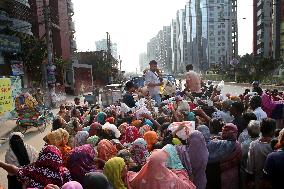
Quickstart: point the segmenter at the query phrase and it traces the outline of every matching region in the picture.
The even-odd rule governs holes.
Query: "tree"
[[[64,80],[64,78],[66,66],[68,62],[68,61],[62,59],[62,57],[55,57],[54,60],[54,64],[56,67],[56,82],[62,84],[63,84]]]

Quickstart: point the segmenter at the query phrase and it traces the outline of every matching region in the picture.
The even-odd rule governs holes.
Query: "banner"
[[[13,110],[13,102],[11,86],[11,82],[10,78],[0,78],[0,115],[4,114],[5,112],[9,112]]]

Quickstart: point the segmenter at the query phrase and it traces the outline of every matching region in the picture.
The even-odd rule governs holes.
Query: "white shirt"
[[[147,85],[151,83],[153,84],[157,84],[161,82],[160,81],[158,75],[152,71],[148,70],[145,75],[145,84]],[[150,87],[148,85],[148,89],[151,96],[155,95],[160,94],[160,86]]]
[[[253,111],[253,112],[256,116],[257,117],[257,121],[262,121],[262,119],[267,118],[267,116],[266,112],[263,111],[261,107],[258,107],[258,108]]]

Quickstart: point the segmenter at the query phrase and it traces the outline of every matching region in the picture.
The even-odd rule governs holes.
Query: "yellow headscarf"
[[[106,163],[103,170],[103,174],[106,175],[106,176],[111,183],[114,188],[115,189],[127,189],[127,188],[124,183],[121,177],[121,173],[125,166],[126,165],[123,158],[118,157],[114,157],[114,158],[109,159]]]
[[[48,143],[48,144],[58,146],[56,147],[60,146],[63,146],[67,144],[69,136],[69,133],[65,130],[61,128],[58,129],[54,131],[53,131],[47,135]]]

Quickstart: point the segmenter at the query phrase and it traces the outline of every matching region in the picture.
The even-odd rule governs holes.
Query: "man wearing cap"
[[[153,60],[149,62],[150,68],[145,74],[145,84],[148,88],[150,94],[152,98],[153,99],[154,99],[158,106],[161,104],[160,86],[164,85],[163,84],[162,79],[158,74],[157,72],[158,72],[157,62],[154,60]]]

